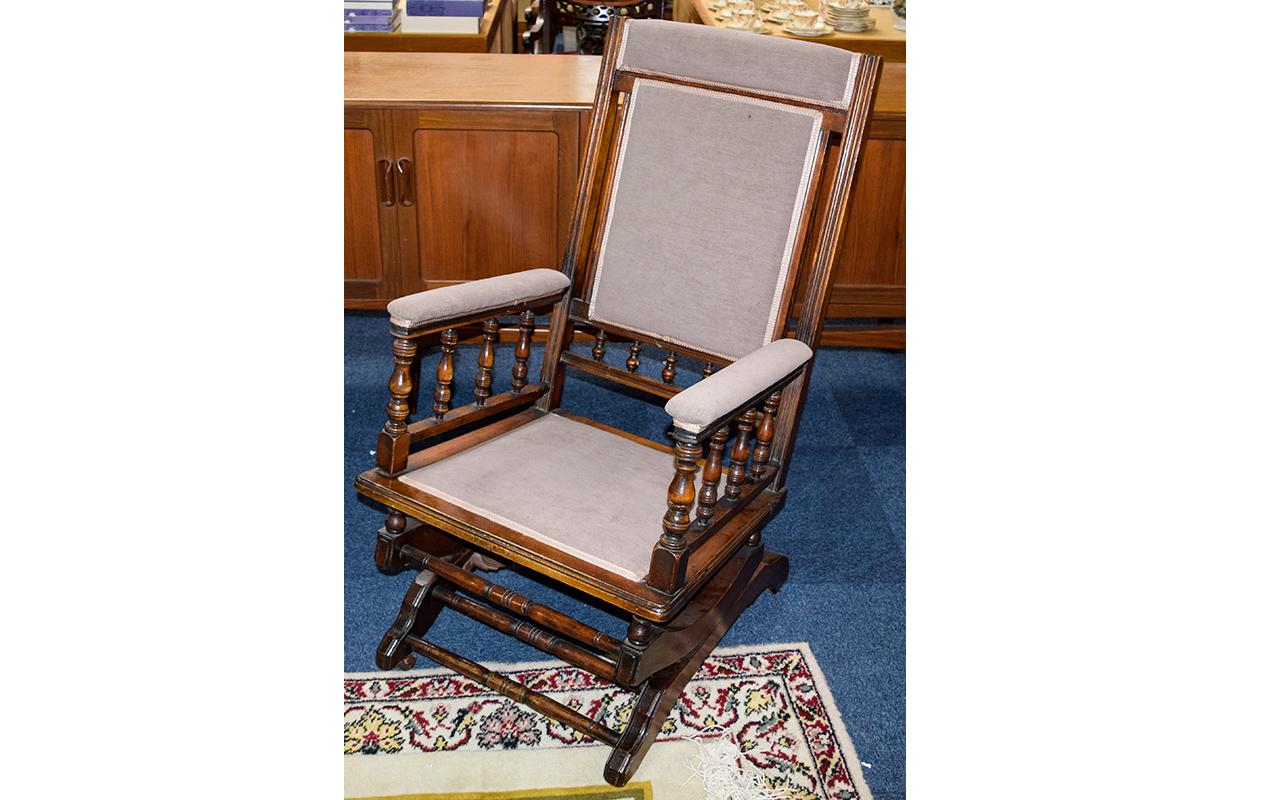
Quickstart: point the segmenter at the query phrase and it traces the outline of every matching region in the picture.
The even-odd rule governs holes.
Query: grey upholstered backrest
[[[635,80],[623,132],[588,309],[590,320],[735,360],[772,341],[783,306],[788,271],[797,247],[801,212],[809,192],[822,139],[822,111],[782,104],[797,96],[832,107],[847,105],[853,84],[853,55],[835,48],[695,25],[638,19],[627,24],[619,58],[619,68],[649,75]],[[680,85],[660,80],[669,75],[750,88],[779,100],[744,97],[711,88]]]
[[[658,20],[634,20],[626,27],[618,60],[619,68],[687,78],[774,94],[782,98],[798,98],[841,108],[848,106],[854,87],[855,54],[829,45],[759,36],[743,37],[739,31]]]

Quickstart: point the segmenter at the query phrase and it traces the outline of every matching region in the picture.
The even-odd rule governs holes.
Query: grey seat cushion
[[[402,481],[628,579],[641,582],[648,574],[652,550],[662,533],[662,520],[666,510],[666,492],[674,474],[673,456],[592,426],[552,414],[449,458],[400,477]]]

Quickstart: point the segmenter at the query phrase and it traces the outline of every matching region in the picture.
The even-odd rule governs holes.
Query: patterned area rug
[[[857,757],[812,654],[805,643],[717,649],[689,684],[634,778],[623,790],[604,785],[602,774],[609,748],[447,670],[436,669],[391,673],[348,674],[344,680],[345,797],[371,797],[480,799],[624,797],[657,800],[712,797],[704,791],[705,755],[730,741],[736,748],[738,769],[757,777],[764,796],[802,800],[871,800]],[[579,669],[556,662],[487,666],[618,730],[626,724],[636,697]]]

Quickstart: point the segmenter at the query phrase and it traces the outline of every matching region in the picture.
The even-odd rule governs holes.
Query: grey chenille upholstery
[[[810,176],[820,139],[822,112],[719,91],[718,85],[742,86],[779,99],[799,98],[834,107],[847,103],[855,85],[855,54],[832,47],[657,20],[635,20],[625,30],[618,59],[623,68],[656,77],[673,75],[713,84],[705,87],[673,85],[642,77],[635,81],[612,192],[607,201],[606,224],[589,301],[588,319],[729,359],[739,359],[776,338],[784,311],[787,270],[797,256],[799,214],[810,188]]]
[[[539,268],[438,288],[409,295],[393,301],[387,307],[392,323],[406,328],[426,326],[432,323],[468,314],[476,314],[505,308],[527,301],[564,291],[571,283],[568,277],[555,270]]]
[[[695,433],[700,433],[717,420],[735,410],[807,362],[812,356],[812,350],[804,344],[793,339],[780,339],[765,346],[672,397],[665,405],[665,409],[672,417],[676,427]]]
[[[853,53],[824,44],[780,40],[767,36],[754,36],[744,41],[740,32],[716,28],[690,29],[686,24],[655,21],[632,24],[625,32],[619,59],[623,68],[694,79],[752,89],[782,97],[804,99],[836,107],[847,105],[853,90],[855,57]]]
[[[672,455],[578,421],[551,414],[443,461],[406,474],[401,480],[469,511],[505,525],[630,580],[641,581],[647,576],[654,544],[662,530],[662,519],[666,509],[666,491],[672,475]]]
[[[816,156],[821,113],[686,87],[659,84],[636,80],[622,156],[609,204],[598,266],[590,297],[589,319],[732,359],[742,357],[772,340],[782,307],[787,270],[796,251],[799,215],[809,187],[809,167]]]

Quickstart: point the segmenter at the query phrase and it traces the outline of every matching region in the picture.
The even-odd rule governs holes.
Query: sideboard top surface
[[[347,107],[388,107],[448,103],[492,105],[590,107],[593,102],[601,60],[599,56],[562,56],[511,54],[345,52],[345,100]],[[906,114],[905,63],[885,63],[874,109],[877,114]]]
[[[506,105],[592,106],[601,60],[599,56],[557,56],[512,54],[345,52],[345,104],[351,106],[420,105],[426,103],[466,103]]]

